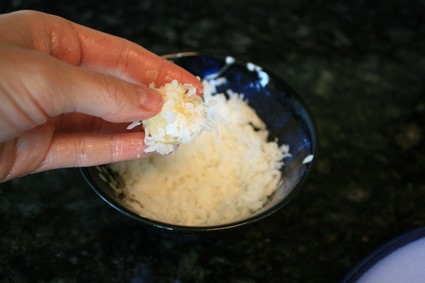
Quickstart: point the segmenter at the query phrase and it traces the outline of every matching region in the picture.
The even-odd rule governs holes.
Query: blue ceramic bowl
[[[120,212],[135,220],[152,228],[175,233],[204,233],[221,231],[243,226],[268,217],[288,204],[301,187],[313,165],[311,158],[316,155],[316,133],[313,121],[302,100],[288,84],[272,73],[253,64],[239,61],[227,56],[212,56],[195,53],[178,53],[165,57],[201,78],[218,76],[227,78],[227,82],[218,87],[218,92],[223,92],[228,89],[244,94],[250,106],[254,108],[259,116],[266,124],[270,134],[270,140],[278,139],[280,144],[288,144],[290,149],[291,157],[285,159],[285,164],[282,169],[283,182],[264,207],[249,218],[234,222],[221,225],[193,227],[174,225],[157,221],[143,217],[127,208],[121,197],[117,195],[111,185],[121,186],[125,181],[111,171],[107,165],[85,168],[81,169],[84,177],[95,192],[105,201]]]

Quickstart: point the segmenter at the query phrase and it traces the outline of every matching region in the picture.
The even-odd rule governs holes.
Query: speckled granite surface
[[[288,207],[267,221],[260,223],[237,238],[219,238],[204,242],[179,243],[173,240],[149,236],[139,225],[118,214],[97,197],[85,183],[77,169],[64,169],[25,177],[0,185],[0,281],[6,282],[338,282],[361,259],[380,245],[396,236],[425,224],[425,3],[421,1],[285,1],[152,1],[93,1],[13,1],[1,1],[0,10],[4,12],[25,8],[37,9],[63,16],[76,22],[130,39],[159,54],[181,51],[200,51],[231,55],[257,63],[279,74],[299,91],[313,113],[319,133],[319,154],[315,169],[304,189]]]

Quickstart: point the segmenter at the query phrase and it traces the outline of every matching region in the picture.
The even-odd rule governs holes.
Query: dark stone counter
[[[425,225],[425,23],[425,5],[423,1],[311,1],[177,1],[74,1],[66,4],[61,1],[10,0],[0,3],[1,12],[27,8],[53,13],[85,25],[132,40],[159,54],[190,51],[226,54],[259,64],[277,73],[299,91],[315,118],[319,135],[319,151],[316,166],[303,190],[284,210],[235,238],[218,238],[205,242],[182,242],[150,236],[136,223],[120,215],[101,200],[88,187],[77,169],[63,169],[20,178],[0,185],[0,281],[9,282],[337,282],[361,259],[385,242],[405,232]]]

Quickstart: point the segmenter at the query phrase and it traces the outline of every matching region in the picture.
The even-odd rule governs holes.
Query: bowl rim
[[[250,224],[255,223],[274,214],[292,201],[299,192],[300,188],[304,185],[309,178],[315,166],[318,155],[318,141],[317,128],[315,122],[307,105],[296,90],[283,79],[275,73],[267,68],[260,68],[280,81],[284,86],[287,93],[298,101],[306,114],[305,121],[311,137],[311,153],[314,157],[312,161],[307,164],[308,168],[297,184],[293,188],[283,199],[268,209],[259,213],[253,215],[247,218],[227,223],[207,226],[189,226],[179,225],[163,222],[145,217],[131,211],[125,207],[111,199],[103,190],[99,190],[96,186],[91,171],[96,166],[84,167],[80,168],[82,175],[91,188],[98,196],[115,209],[127,216],[145,225],[152,226],[166,230],[180,232],[212,232],[226,230],[234,228],[238,228]],[[165,54],[162,57],[169,60],[186,57],[206,56],[217,59],[223,59],[229,56],[235,59],[235,63],[246,65],[249,61],[241,60],[229,55],[218,54],[212,55],[207,53],[192,51],[187,52],[181,52]]]
[[[379,262],[384,259],[391,254],[399,249],[425,237],[425,227],[420,227],[413,230],[404,233],[384,243],[377,248],[355,265],[350,271],[343,279],[341,283],[355,283],[372,268]]]

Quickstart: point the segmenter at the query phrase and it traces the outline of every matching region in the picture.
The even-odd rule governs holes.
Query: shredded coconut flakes
[[[162,154],[169,154],[176,150],[179,144],[190,142],[199,136],[203,130],[207,128],[206,113],[206,106],[203,102],[202,98],[196,95],[196,88],[190,84],[179,84],[175,79],[171,83],[167,83],[162,87],[157,89],[162,96],[164,101],[161,112],[155,116],[149,119],[140,122],[136,121],[129,125],[126,129],[131,129],[143,123],[145,134],[145,143],[147,147],[144,152],[156,152]],[[154,83],[149,86],[155,88]]]
[[[180,145],[178,150],[168,155],[155,155],[142,159],[112,164],[111,168],[121,175],[126,184],[125,188],[121,191],[125,196],[124,200],[130,208],[140,215],[160,221],[185,226],[205,226],[221,224],[239,220],[248,217],[262,208],[281,182],[281,168],[285,157],[290,156],[288,145],[279,146],[277,141],[269,142],[266,126],[244,99],[244,95],[228,91],[227,96],[223,94],[212,95],[215,91],[215,86],[204,82],[204,103],[200,102],[193,93],[187,90],[191,86],[178,85],[174,82],[163,89],[171,98],[165,102],[165,109],[157,119],[144,124],[149,133],[149,150],[158,150],[164,152],[173,151],[177,143],[193,141],[189,143]],[[196,98],[190,107],[183,103],[176,106],[174,97],[190,93],[184,101]],[[204,126],[200,121],[205,119],[212,124],[213,130],[203,132],[198,138],[193,140],[193,136],[198,136]],[[191,117],[190,123],[180,115],[187,112]],[[169,129],[162,126],[172,124]],[[179,113],[172,113],[177,108]]]

